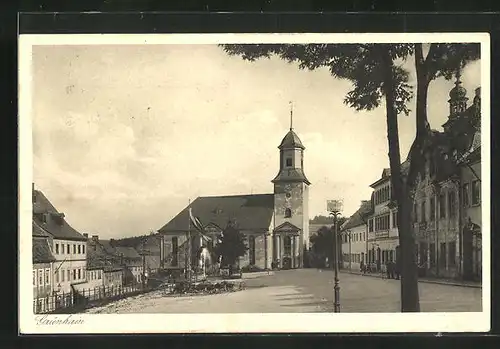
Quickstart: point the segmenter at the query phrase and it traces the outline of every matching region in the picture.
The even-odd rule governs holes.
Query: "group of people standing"
[[[400,268],[399,264],[393,261],[389,261],[385,263],[385,272],[388,279],[393,279],[400,280]],[[365,264],[363,260],[360,265],[360,271],[364,274],[369,273],[373,273],[382,272],[381,263],[379,260],[377,263],[373,263]]]

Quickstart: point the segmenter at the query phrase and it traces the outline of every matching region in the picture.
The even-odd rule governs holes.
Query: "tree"
[[[335,247],[334,232],[334,227],[323,226],[318,229],[317,233],[310,236],[311,248],[311,252],[316,264],[319,263],[319,266],[323,266],[326,256],[329,261],[333,261],[333,252]],[[346,217],[338,217],[338,226],[340,227],[347,219]],[[338,238],[339,243],[341,244],[341,238],[339,233]]]
[[[294,44],[270,45],[222,45],[224,50],[230,55],[238,55],[250,62],[263,57],[268,58],[275,55],[288,62],[299,63],[299,68],[312,70],[322,67],[327,67],[333,77],[351,81],[354,88],[345,95],[344,103],[357,110],[374,110],[385,100],[388,145],[393,199],[398,208],[398,223],[401,257],[401,308],[403,312],[416,312],[420,310],[419,304],[417,268],[414,251],[414,239],[412,229],[411,209],[418,177],[425,169],[425,150],[429,147],[432,135],[427,116],[427,96],[430,83],[437,78],[451,79],[454,73],[460,72],[470,62],[480,58],[480,44],[440,44],[434,43],[429,45],[425,58],[423,44],[316,44],[298,45]],[[402,172],[401,164],[397,115],[409,113],[408,103],[414,96],[413,87],[409,85],[409,71],[394,63],[407,60],[414,57],[414,65],[417,77],[416,102],[416,135],[408,156],[409,164],[408,174]]]
[[[311,224],[332,224],[334,223],[334,219],[332,216],[328,216],[318,215],[308,221]]]
[[[245,236],[239,230],[234,224],[228,223],[227,227],[224,230],[222,235],[221,240],[214,248],[215,254],[217,258],[221,258],[221,265],[231,267],[236,264],[239,257],[244,256],[248,249]]]

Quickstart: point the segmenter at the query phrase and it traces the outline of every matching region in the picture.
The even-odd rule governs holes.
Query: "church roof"
[[[278,148],[281,149],[291,149],[296,148],[305,149],[297,134],[292,130],[294,129],[290,129],[290,131],[286,134]]]
[[[272,181],[273,183],[276,182],[295,182],[299,181],[300,182],[304,182],[309,185],[310,184],[312,184],[310,182],[305,175],[302,169],[298,168],[293,168],[291,169],[282,169],[278,174]]]
[[[191,207],[193,215],[199,218],[203,225],[214,224],[224,229],[229,221],[235,222],[238,228],[242,230],[263,231],[268,231],[271,224],[274,211],[274,194],[257,194],[253,195],[213,196],[199,197],[180,212],[171,220],[158,231],[161,233],[187,232],[189,225],[189,207]]]

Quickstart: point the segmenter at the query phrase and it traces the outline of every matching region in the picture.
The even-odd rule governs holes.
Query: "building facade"
[[[362,201],[359,209],[342,225],[340,230],[342,238],[342,259],[344,267],[354,271],[356,270],[360,270],[362,263],[367,264],[368,246],[368,219],[372,213],[372,204],[370,200]]]
[[[283,268],[303,268],[304,249],[309,248],[309,182],[304,173],[304,145],[291,127],[279,146],[280,158],[278,174],[272,181],[274,189],[272,194],[239,195],[206,197],[199,197],[160,229],[158,233],[162,236],[161,261],[165,268],[185,268],[189,249],[191,252],[191,265],[197,265],[197,254],[203,245],[215,245],[229,222],[235,225],[239,231],[245,235],[249,249],[239,262],[240,267],[253,266],[263,269],[271,268],[273,261],[278,263]],[[206,233],[212,241],[204,244],[202,237],[190,226],[189,209],[203,224]],[[188,240],[189,230],[191,238],[191,248]]]
[[[47,240],[50,245],[50,250],[55,259],[51,273],[50,279],[53,283],[53,291],[57,293],[68,292],[86,282],[86,270],[87,266],[86,247],[86,238],[68,224],[63,213],[58,212],[43,193],[33,188],[33,218],[34,224],[51,236]]]
[[[382,171],[381,177],[371,185],[373,192],[371,200],[373,209],[372,213],[367,218],[367,247],[368,263],[373,264],[380,270],[383,265],[390,261],[396,261],[396,250],[399,245],[399,238],[397,224],[397,207],[392,199],[392,188],[390,180],[390,169],[387,168]]]
[[[424,171],[418,175],[416,188],[413,198],[412,220],[415,243],[415,252],[420,276],[429,276],[451,278],[480,279],[482,258],[481,205],[481,141],[480,118],[480,88],[476,89],[476,94],[472,105],[467,105],[466,91],[457,77],[456,85],[450,92],[448,121],[443,125],[443,133],[433,130],[424,151],[426,161]],[[397,206],[391,197],[390,170],[385,168],[380,179],[371,185],[374,190],[372,197],[374,211],[373,216],[368,221],[368,260],[382,266],[387,261],[396,259],[399,244],[397,224]],[[403,176],[407,175],[409,164],[408,160],[402,164]]]

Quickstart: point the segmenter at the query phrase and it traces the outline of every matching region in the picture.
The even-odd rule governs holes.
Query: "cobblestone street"
[[[281,313],[304,312],[333,312],[333,272],[328,270],[306,269],[299,270],[279,271],[270,276],[265,273],[245,274],[244,281],[247,287],[245,290],[227,294],[201,296],[167,297],[160,291],[121,300],[99,308],[89,309],[86,313]],[[398,312],[400,308],[400,281],[365,276],[340,273],[341,297],[341,312]],[[420,282],[419,287],[422,312],[468,312],[481,311],[481,288],[476,288],[426,283]]]

